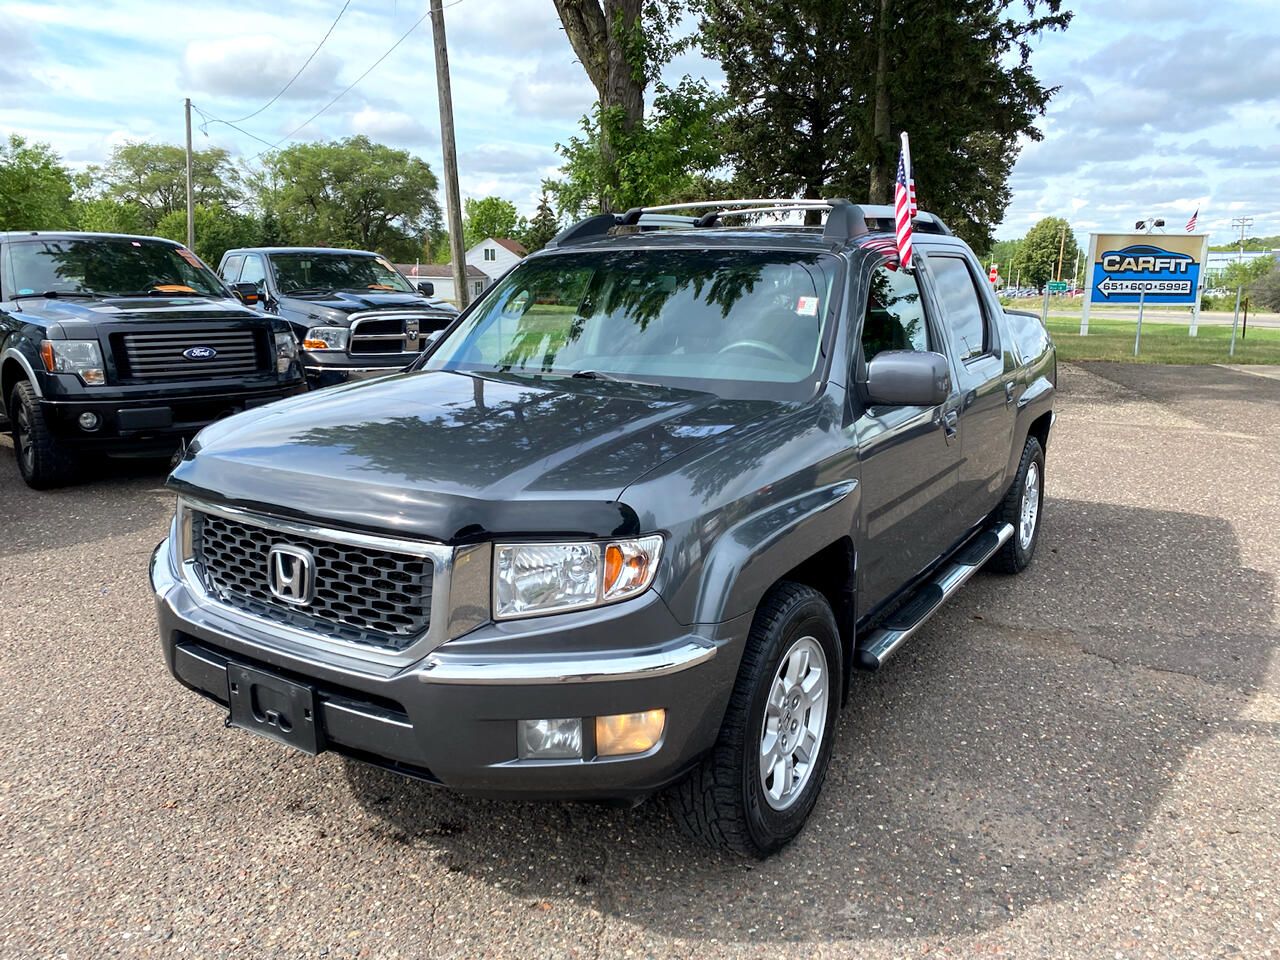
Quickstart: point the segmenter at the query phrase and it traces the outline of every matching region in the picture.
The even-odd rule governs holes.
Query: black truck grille
[[[266,369],[268,359],[265,341],[260,332],[246,329],[234,330],[169,329],[161,332],[126,332],[113,334],[111,338],[118,376],[122,380],[184,380],[255,374]]]
[[[384,317],[374,314],[358,318],[352,322],[349,352],[353,355],[385,355],[418,354],[428,345],[427,334],[444,329],[451,321],[451,317],[447,316],[390,314]]]
[[[207,513],[192,513],[195,555],[208,588],[223,602],[252,614],[330,638],[400,650],[429,628],[434,568],[429,558],[289,534]],[[304,606],[294,606],[275,598],[269,586],[268,552],[276,544],[305,549],[314,559],[314,598]]]

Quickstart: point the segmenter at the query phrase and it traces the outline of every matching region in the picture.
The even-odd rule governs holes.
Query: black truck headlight
[[[652,583],[664,540],[659,534],[639,538],[606,542],[496,544],[494,551],[494,619],[510,619],[593,607],[629,598],[643,592]]]
[[[277,332],[274,336],[277,372],[280,376],[287,374],[297,358],[298,354],[297,342],[292,332]]]
[[[311,328],[306,331],[303,342],[304,349],[308,351],[345,351],[348,345],[349,337],[349,329],[344,327],[331,327],[321,326]]]
[[[102,357],[100,347],[97,341],[89,340],[45,340],[41,342],[40,354],[46,370],[52,373],[70,373],[78,375],[86,385],[100,385],[105,383]]]

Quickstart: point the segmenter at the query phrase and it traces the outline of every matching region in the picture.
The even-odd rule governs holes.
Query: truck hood
[[[281,298],[287,308],[305,313],[310,310],[324,309],[346,314],[365,311],[413,309],[456,312],[452,306],[440,301],[428,299],[418,295],[400,292],[337,292],[322,296],[294,297],[285,296]]]
[[[710,394],[612,382],[434,371],[411,373],[336,387],[229,418],[203,430],[169,480],[180,491],[257,511],[316,519],[340,525],[457,543],[503,535],[551,534],[601,537],[637,531],[636,513],[617,501],[624,488],[647,471],[703,442],[767,414],[776,404],[764,401],[725,400]]]
[[[262,317],[232,299],[146,297],[142,298],[113,298],[105,300],[33,299],[20,301],[21,315],[38,318],[48,324],[59,324],[68,337],[74,337],[76,331],[93,330],[103,323],[119,321],[152,321],[170,323],[183,321],[240,320]]]

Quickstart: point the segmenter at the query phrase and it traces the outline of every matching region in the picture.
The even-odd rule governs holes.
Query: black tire
[[[839,709],[842,678],[841,648],[835,619],[826,598],[808,586],[787,582],[778,585],[764,598],[755,616],[717,743],[691,775],[668,791],[666,799],[676,821],[687,834],[719,849],[762,859],[789,843],[802,830],[821,789],[829,763]],[[785,809],[775,809],[762,784],[760,758],[766,710],[780,662],[801,646],[812,652],[806,639],[816,640],[824,656],[827,681],[823,727],[814,760]],[[817,715],[811,706],[802,719]]]
[[[1043,512],[1045,461],[1044,450],[1035,436],[1027,439],[1015,479],[994,517],[997,523],[1013,524],[1014,534],[988,563],[988,568],[997,573],[1018,574],[1031,562],[1039,536]],[[1023,522],[1023,498],[1029,478],[1035,476],[1035,509],[1029,538],[1024,537]]]
[[[66,483],[74,477],[77,465],[75,456],[58,442],[50,430],[33,387],[25,380],[15,385],[10,395],[8,410],[16,457],[23,480],[33,489],[47,489]]]

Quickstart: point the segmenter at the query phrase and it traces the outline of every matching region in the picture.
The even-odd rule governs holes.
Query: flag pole
[[[903,154],[908,186],[913,178],[913,174],[912,163],[910,153],[908,132],[904,131],[901,134],[901,147]]]

